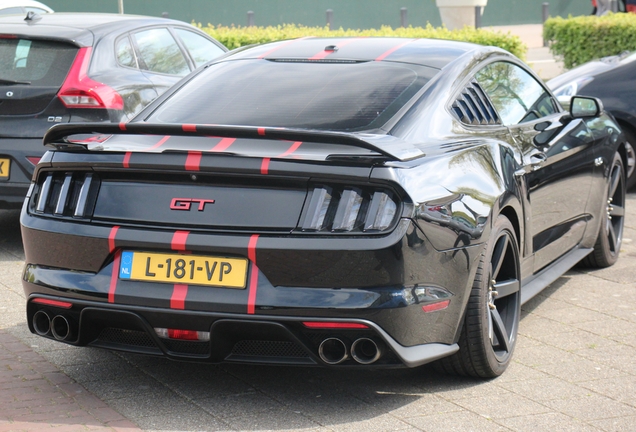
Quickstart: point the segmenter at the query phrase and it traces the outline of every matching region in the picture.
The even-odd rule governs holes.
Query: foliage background
[[[600,17],[592,16],[570,17],[566,19],[559,17],[548,19],[544,24],[544,40],[549,42],[550,49],[553,54],[562,58],[566,68],[571,68],[594,59],[617,54],[626,51],[636,51],[636,14],[626,13],[616,13]]]
[[[326,27],[310,27],[292,24],[265,27],[217,26],[209,25],[204,27],[199,24],[198,26],[230,49],[234,49],[243,46],[308,36],[321,37],[352,37],[361,36],[372,37],[376,36],[414,38],[424,38],[443,39],[470,42],[483,45],[490,45],[499,47],[508,51],[520,58],[524,59],[527,48],[520,38],[514,35],[467,27],[463,29],[451,31],[445,28],[436,28],[430,25],[423,27],[392,28],[388,26],[383,26],[378,29],[357,30],[347,29],[330,30]]]

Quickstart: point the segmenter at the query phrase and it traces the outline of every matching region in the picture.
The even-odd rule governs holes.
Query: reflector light
[[[88,77],[87,73],[90,62],[92,49],[91,47],[84,47],[79,49],[75,59],[63,84],[59,91],[58,96],[64,105],[68,108],[99,108],[119,110],[123,110],[124,105],[122,97],[112,88],[102,83],[95,81]]]
[[[443,301],[426,305],[422,306],[423,311],[427,313],[445,309],[449,306],[450,300],[445,300]]]
[[[0,34],[0,39],[17,39],[17,37],[16,35],[6,34]]]
[[[73,305],[72,303],[48,299],[40,298],[36,298],[32,300],[30,300],[34,303],[50,306],[59,307],[59,308],[70,309]]]
[[[367,325],[359,323],[343,322],[305,322],[301,323],[307,328],[318,329],[366,329],[370,328]]]
[[[33,157],[26,157],[26,158],[30,163],[34,165],[34,166],[38,164],[41,159],[41,157],[35,157],[31,156]]]
[[[192,341],[210,341],[210,332],[205,332],[192,330],[174,329],[158,328],[153,329],[159,337],[167,339],[187,340]]]

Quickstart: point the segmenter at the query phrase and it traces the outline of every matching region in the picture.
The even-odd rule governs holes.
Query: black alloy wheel
[[[502,374],[510,362],[516,342],[520,316],[520,275],[519,250],[512,223],[504,216],[499,216],[496,221],[488,243],[482,256],[473,284],[459,341],[460,350],[452,356],[440,360],[441,369],[448,373],[485,378],[493,378]]]
[[[608,176],[607,194],[603,209],[601,209],[600,216],[601,219],[599,231],[593,252],[588,255],[581,263],[583,267],[601,268],[608,267],[614,264],[618,259],[622,242],[625,213],[626,191],[626,187],[625,174],[622,160],[618,152],[614,157]]]

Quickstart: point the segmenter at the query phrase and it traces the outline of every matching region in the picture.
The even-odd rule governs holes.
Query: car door
[[[475,76],[489,96],[504,123],[508,128],[519,150],[521,167],[516,174],[526,190],[526,226],[531,232],[531,251],[534,257],[533,270],[538,271],[576,246],[583,237],[588,219],[586,210],[594,169],[594,138],[585,122],[581,118],[573,119],[568,112],[561,111],[557,103],[543,85],[534,76],[519,65],[507,62],[494,62],[483,69]]]

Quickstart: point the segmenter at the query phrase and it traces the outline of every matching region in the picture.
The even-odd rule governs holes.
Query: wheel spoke
[[[618,238],[617,240],[616,232],[613,225],[609,219],[608,221],[608,235],[609,247],[610,251],[615,252],[616,252],[617,244]]]
[[[625,211],[624,207],[617,205],[612,204],[610,214],[610,216],[615,217],[624,217],[625,213]]]
[[[515,279],[498,282],[493,285],[493,289],[497,292],[497,299],[501,299],[505,297],[519,292],[520,288],[520,284],[519,280]]]
[[[620,184],[621,176],[620,168],[616,168],[618,169],[614,169],[611,175],[610,185],[608,197],[614,197],[614,196],[619,185]]]
[[[508,333],[497,309],[491,309],[490,314],[492,319],[493,331],[497,338],[499,343],[499,347],[504,351],[509,352],[509,338]]]
[[[509,241],[508,237],[505,233],[498,241],[493,252],[491,263],[491,278],[496,279],[504,260]]]

